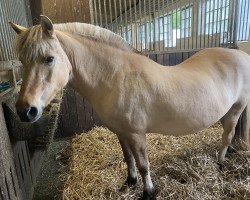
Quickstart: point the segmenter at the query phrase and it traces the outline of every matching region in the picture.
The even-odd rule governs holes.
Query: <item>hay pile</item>
[[[156,190],[156,199],[194,199],[198,200],[203,199],[223,199],[227,200],[234,199],[250,199],[250,152],[239,151],[226,160],[224,170],[220,173],[216,163],[221,141],[221,136],[222,130],[220,126],[216,125],[197,134],[181,137],[164,136],[159,134],[147,134],[149,158],[151,165],[151,174]],[[140,179],[136,187],[132,189],[119,190],[126,178],[126,165],[123,161],[121,149],[115,135],[108,130],[103,128],[95,128],[86,134],[79,135],[74,138],[71,145],[72,150],[71,165],[63,192],[63,197],[68,200],[77,199],[95,200],[104,199],[138,199],[142,191],[142,183]]]

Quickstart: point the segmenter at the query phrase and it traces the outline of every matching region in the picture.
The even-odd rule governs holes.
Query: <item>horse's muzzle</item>
[[[33,122],[37,120],[35,119],[38,119],[39,112],[37,107],[33,106],[27,107],[17,107],[19,106],[16,107],[17,113],[21,121],[28,122]]]

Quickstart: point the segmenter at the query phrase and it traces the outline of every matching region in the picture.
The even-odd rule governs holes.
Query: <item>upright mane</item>
[[[88,37],[88,38],[92,38],[95,40],[100,41],[107,44],[124,51],[137,51],[132,48],[123,38],[116,34],[106,29],[96,26],[89,24],[75,22],[71,23],[55,24],[53,25],[55,30],[61,31]],[[50,39],[43,39],[43,33],[41,25],[37,25],[31,27],[21,34],[16,37],[15,47],[16,51],[20,58],[22,58],[28,62],[32,61],[39,55],[44,55],[45,49],[50,47]]]
[[[107,29],[97,26],[90,24],[75,22],[71,23],[54,24],[55,31],[56,30],[57,30],[74,34],[76,34],[89,37],[99,41],[104,42],[119,49],[126,51],[131,51],[133,50],[132,46],[131,46],[120,36]]]

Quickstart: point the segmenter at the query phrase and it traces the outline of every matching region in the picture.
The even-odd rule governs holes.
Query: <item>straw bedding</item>
[[[222,127],[217,124],[209,128],[196,134],[180,137],[166,136],[158,134],[147,134],[149,159],[151,166],[151,174],[156,190],[156,199],[196,199],[223,199],[227,200],[234,199],[250,199],[250,153],[246,151],[238,151],[225,160],[223,172],[219,170],[216,163],[221,142]],[[126,177],[126,166],[118,141],[113,133],[104,128],[97,127],[85,134],[78,135],[72,140],[71,147],[71,153],[70,170],[66,177],[66,182],[63,191],[63,198],[69,200],[82,199],[86,200],[111,199],[138,199],[142,191],[142,183],[140,178],[136,187],[130,188],[124,187],[120,190]]]

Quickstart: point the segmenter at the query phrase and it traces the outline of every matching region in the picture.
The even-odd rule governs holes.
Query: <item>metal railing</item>
[[[94,24],[109,29],[125,38],[135,49],[142,51],[156,52],[163,51],[173,51],[198,49],[221,46],[234,48],[237,40],[247,40],[249,35],[250,13],[250,0],[102,0],[91,0],[90,5]]]
[[[12,60],[17,58],[16,57],[15,53],[13,50],[13,42],[15,35],[14,31],[11,28],[8,22],[8,21],[12,21],[21,25],[26,26],[31,25],[31,14],[29,8],[29,0],[0,0],[0,61]]]

